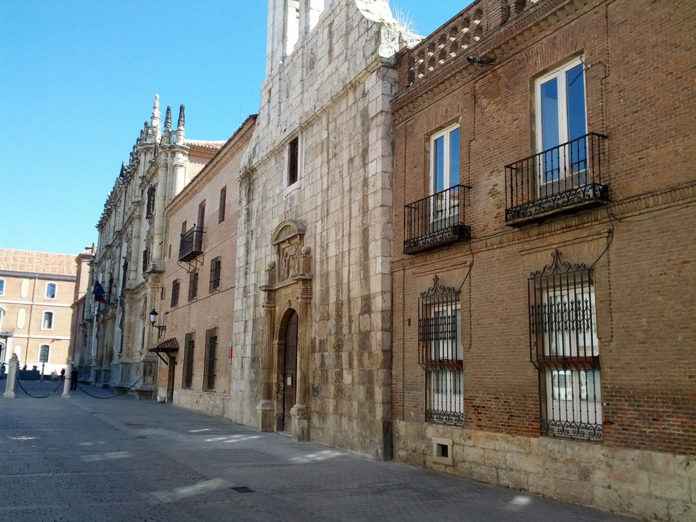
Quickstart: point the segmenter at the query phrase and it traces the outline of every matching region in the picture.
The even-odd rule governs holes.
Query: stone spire
[[[178,123],[176,133],[176,141],[177,145],[184,145],[185,127],[185,107],[182,103],[179,110]]]
[[[153,103],[152,112],[150,120],[150,126],[152,134],[152,138],[154,142],[158,142],[160,133],[160,101],[159,96],[157,93],[154,98]]]
[[[166,131],[171,131],[172,127],[172,114],[171,107],[167,105],[166,109],[165,120],[164,126]]]

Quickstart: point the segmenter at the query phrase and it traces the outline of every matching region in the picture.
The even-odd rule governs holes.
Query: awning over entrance
[[[172,354],[178,352],[179,348],[178,342],[176,338],[170,338],[160,343],[149,351],[156,354],[166,353],[167,354]]]

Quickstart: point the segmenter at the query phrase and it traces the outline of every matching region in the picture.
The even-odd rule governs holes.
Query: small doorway
[[[282,408],[278,417],[278,431],[287,431],[291,429],[291,409],[296,404],[297,386],[297,355],[298,333],[298,314],[293,310],[289,310],[286,315],[281,332],[281,339],[283,346],[282,352],[280,355],[279,389]]]

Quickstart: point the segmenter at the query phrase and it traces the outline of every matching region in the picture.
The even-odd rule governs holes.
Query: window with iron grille
[[[454,425],[462,425],[464,420],[463,385],[463,353],[461,339],[461,317],[460,294],[459,289],[443,286],[436,275],[432,287],[421,294],[419,302],[418,332],[419,348],[419,362],[425,371],[426,391],[426,407],[425,416],[427,422]]]
[[[179,280],[174,280],[172,283],[171,299],[170,306],[172,308],[178,305],[180,287],[180,283]]]
[[[205,370],[204,381],[204,391],[212,391],[215,389],[216,375],[217,343],[217,328],[206,330]]]
[[[530,357],[539,373],[541,428],[544,435],[557,437],[590,440],[602,440],[602,410],[599,347],[596,324],[595,294],[592,269],[583,264],[572,264],[562,261],[559,250],[552,254],[552,262],[542,270],[530,275],[529,286]]]
[[[188,301],[192,301],[197,298],[198,282],[198,273],[199,272],[195,271],[189,274],[189,278]]]
[[[209,290],[211,293],[216,290],[220,287],[221,269],[221,258],[217,257],[211,260],[210,273],[210,277]]]
[[[191,389],[192,385],[193,375],[194,351],[195,344],[194,339],[194,333],[189,333],[185,335],[184,358],[182,372],[182,388],[187,389]]]
[[[223,186],[220,192],[219,201],[218,222],[220,223],[225,220],[226,204],[226,186]]]

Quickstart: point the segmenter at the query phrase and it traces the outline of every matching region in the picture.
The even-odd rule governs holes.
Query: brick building
[[[393,103],[395,142],[392,263],[393,316],[392,403],[395,457],[400,460],[614,511],[667,520],[696,520],[696,260],[696,43],[696,4],[690,1],[604,0],[479,0],[400,56],[399,91]]]
[[[0,249],[0,364],[7,364],[14,353],[18,356],[20,369],[25,367],[30,370],[34,367],[48,375],[59,372],[66,367],[68,360],[72,312],[71,308],[76,284],[76,267],[74,255],[48,253],[7,249]]]
[[[231,416],[237,402],[231,393],[233,383],[230,377],[234,296],[235,287],[236,237],[239,209],[237,202],[241,159],[254,128],[256,117],[251,115],[188,185],[172,199],[164,211],[167,232],[162,291],[152,309],[157,315],[152,318],[158,327],[160,340],[153,351],[160,356],[158,390],[159,400],[217,415]]]

